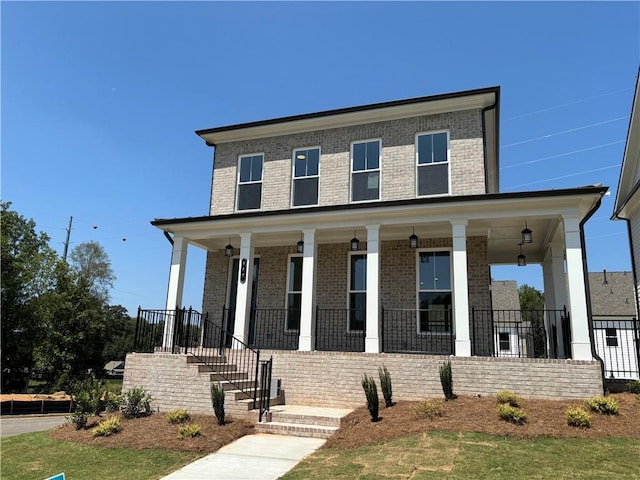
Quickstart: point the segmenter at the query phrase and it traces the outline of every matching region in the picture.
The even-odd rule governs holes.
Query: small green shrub
[[[97,427],[93,429],[93,436],[109,436],[117,433],[121,431],[122,427],[121,428],[120,417],[114,416],[101,421]]]
[[[211,384],[211,398],[212,404],[217,421],[219,426],[225,425],[225,407],[224,409],[225,395],[224,390],[220,384],[216,383],[217,384]]]
[[[76,411],[66,418],[67,421],[75,426],[76,430],[79,430],[85,428],[88,421],[88,414],[81,412]]]
[[[201,435],[201,427],[197,424],[187,424],[185,425],[181,425],[178,429],[178,438],[187,438],[196,437]]]
[[[92,375],[82,380],[75,383],[71,386],[71,394],[75,407],[75,411],[91,415],[99,415],[105,408],[105,399],[108,394],[103,382],[99,381]]]
[[[121,408],[122,404],[122,397],[111,392],[107,390],[105,393],[104,401],[105,411],[109,413],[119,412]]]
[[[569,407],[565,412],[565,417],[567,421],[568,425],[572,426],[585,428],[589,428],[590,424],[590,416],[583,408],[579,407]]]
[[[122,394],[122,401],[121,410],[125,418],[129,419],[133,418],[137,418],[150,415],[151,413],[151,403],[153,400],[143,387],[136,387],[127,391]]]
[[[451,362],[448,360],[440,366],[439,371],[440,379],[444,395],[446,400],[451,400],[456,398],[456,396],[453,392],[453,384]]]
[[[586,405],[588,406],[590,410],[600,414],[611,415],[617,415],[619,411],[619,406],[618,402],[615,398],[608,396],[596,396],[586,401]]]
[[[171,411],[166,414],[167,421],[172,424],[184,423],[190,420],[190,414],[188,410],[182,409],[177,409]]]
[[[636,380],[633,380],[626,383],[625,387],[625,391],[636,394],[640,394],[640,381]]]
[[[384,364],[383,367],[379,367],[378,371],[381,385],[381,388],[386,408],[390,408],[393,404],[392,399],[392,383],[390,374]]]
[[[513,407],[520,407],[521,403],[520,399],[512,392],[507,390],[503,390],[496,394],[496,399],[499,404],[507,404]]]
[[[414,411],[417,416],[421,418],[427,418],[431,420],[441,416],[444,406],[442,400],[428,400],[417,403],[414,408]]]
[[[371,418],[373,422],[378,421],[379,417],[379,402],[376,383],[374,379],[364,374],[362,378],[362,386],[364,390],[367,402],[367,407],[369,411]]]
[[[526,412],[522,409],[518,407],[513,406],[508,403],[500,403],[496,410],[498,414],[501,419],[507,421],[517,424],[524,424],[527,420],[527,416]]]

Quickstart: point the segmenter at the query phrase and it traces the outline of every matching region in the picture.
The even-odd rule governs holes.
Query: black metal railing
[[[252,308],[251,313],[249,343],[253,348],[283,350],[297,350],[299,345],[300,323],[301,310],[297,309],[274,309]]]
[[[563,340],[566,345],[570,338],[570,332],[564,331],[568,323],[568,315],[566,310],[482,310],[473,308],[472,312],[470,338],[471,336],[471,354],[479,356],[510,357],[545,358],[557,356],[557,350],[553,351],[547,349],[549,345],[545,325],[553,325],[563,330]]]
[[[175,317],[175,310],[171,311],[163,310],[144,310],[139,307],[136,322],[136,327],[134,339],[134,351],[143,353],[154,352],[156,348],[161,348],[163,343],[164,327],[167,322],[172,322]]]
[[[364,352],[365,343],[366,311],[363,309],[324,309],[316,308],[316,326],[315,330],[316,344],[316,350],[327,351],[360,352]]]
[[[620,379],[640,379],[640,324],[636,318],[627,320],[599,319],[593,321],[594,340],[597,354],[604,362],[605,377],[607,380]]]
[[[270,411],[270,405],[272,373],[272,368],[273,360],[271,356],[269,360],[261,362],[261,377],[260,384],[261,386],[259,398],[259,422],[262,422],[264,414]]]
[[[386,353],[413,353],[443,355],[453,355],[455,338],[453,330],[451,309],[382,309],[382,351]]]

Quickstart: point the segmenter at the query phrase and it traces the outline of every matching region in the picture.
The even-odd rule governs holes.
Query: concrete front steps
[[[256,422],[255,433],[266,433],[317,438],[329,438],[337,431],[341,424],[342,419],[353,410],[347,409],[292,405],[272,405],[269,412],[264,416],[262,422]],[[270,417],[270,421],[266,421]]]

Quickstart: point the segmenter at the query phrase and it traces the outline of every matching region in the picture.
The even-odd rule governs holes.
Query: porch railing
[[[300,313],[300,309],[269,309],[255,308],[251,310],[249,343],[253,348],[283,350],[297,350],[299,343]]]
[[[136,322],[136,327],[134,339],[134,351],[144,353],[154,352],[156,348],[161,347],[163,342],[164,328],[166,321],[172,321],[175,317],[175,311],[159,310],[144,310],[139,307]]]
[[[443,355],[453,355],[455,338],[453,331],[451,310],[431,309],[382,309],[382,348],[385,353],[413,353]]]
[[[316,308],[316,327],[315,331],[316,341],[316,350],[323,351],[364,352],[365,342],[366,313],[364,309],[324,309]]]
[[[640,379],[640,322],[635,318],[627,320],[601,319],[593,320],[594,339],[597,353],[604,363],[605,376],[607,380],[620,379]]]
[[[470,338],[471,336],[471,354],[478,356],[512,357],[544,358],[557,356],[557,350],[549,352],[549,344],[545,325],[552,325],[563,330],[564,345],[568,343],[570,332],[564,331],[567,324],[568,315],[566,310],[482,310],[473,308],[472,313]]]

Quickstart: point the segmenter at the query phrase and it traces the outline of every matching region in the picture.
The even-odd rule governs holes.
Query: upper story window
[[[264,154],[253,154],[239,157],[239,167],[237,197],[237,210],[256,210],[261,208],[262,182],[262,178],[264,158]]]
[[[356,142],[352,143],[351,156],[352,157],[351,199],[354,202],[376,200],[380,199],[380,170],[381,140],[369,140],[371,141]]]
[[[294,150],[293,169],[292,206],[307,206],[318,205],[319,170],[320,148],[309,148],[307,149]]]
[[[416,139],[417,185],[417,196],[423,196],[449,194],[449,136],[448,132],[436,132],[427,134],[417,134]]]

